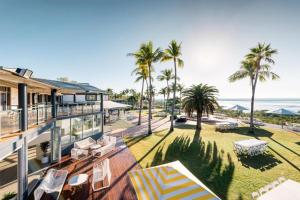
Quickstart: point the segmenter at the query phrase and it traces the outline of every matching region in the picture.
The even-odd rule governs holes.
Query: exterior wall
[[[16,88],[11,88],[11,104],[13,107],[11,108],[17,108],[18,106],[18,89]]]

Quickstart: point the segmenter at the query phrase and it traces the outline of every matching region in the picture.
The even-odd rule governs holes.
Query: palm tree
[[[143,106],[143,102],[144,86],[145,81],[148,86],[148,84],[147,83],[148,73],[149,75],[147,67],[144,65],[140,65],[134,70],[133,70],[132,74],[135,74],[137,77],[135,81],[136,82],[140,82],[138,81],[142,80],[142,86],[140,96],[140,101],[139,112],[138,125],[142,124],[141,123],[141,113]],[[148,89],[148,87],[147,86],[147,91]]]
[[[181,113],[182,101],[182,93],[184,89],[184,85],[182,84],[178,84],[177,86],[177,90],[179,93],[180,106],[179,107],[179,115]]]
[[[166,61],[173,60],[174,66],[174,70],[175,76],[174,81],[175,87],[176,89],[177,73],[177,64],[179,68],[184,66],[184,63],[182,59],[180,58],[182,54],[181,51],[181,43],[179,44],[174,40],[172,40],[169,45],[167,49],[165,49],[164,56],[163,55],[161,62]],[[174,112],[175,106],[176,90],[174,90],[173,93],[172,111],[171,114],[171,122],[170,131],[173,131],[174,129]]]
[[[160,89],[159,94],[163,95],[163,107],[165,108],[166,107],[165,102],[166,104],[165,99],[167,98],[165,98],[167,94],[168,89],[166,88],[168,87],[163,87],[165,88],[161,88],[161,91]]]
[[[106,92],[107,92],[109,100],[111,100],[114,94],[113,91],[113,89],[109,88],[107,88]]]
[[[256,86],[258,81],[264,82],[269,78],[275,80],[279,78],[278,75],[271,71],[271,65],[276,64],[272,57],[273,55],[277,53],[277,50],[271,48],[270,43],[269,45],[258,43],[258,45],[250,50],[250,53],[245,56],[245,60],[241,62],[240,69],[233,74],[229,77],[229,81],[232,82],[246,78],[250,78],[250,82],[252,91],[251,102],[250,128],[250,132],[254,133],[254,125],[253,121],[254,113],[254,105]]]
[[[152,42],[150,41],[146,43],[144,43],[142,44],[137,52],[127,54],[130,56],[134,56],[136,59],[136,64],[139,65],[146,65],[148,69],[149,77],[148,75],[149,87],[151,90],[152,86],[152,78],[151,73],[153,69],[153,63],[157,62],[162,58],[163,54],[163,53],[160,48],[154,48]],[[152,105],[152,94],[150,91],[149,96],[149,103],[148,121],[148,133],[149,135],[152,134],[151,124],[151,120],[152,112],[151,113]]]
[[[167,103],[169,99],[170,90],[169,85],[169,81],[174,78],[174,73],[173,75],[172,69],[166,69],[161,71],[161,75],[160,75],[156,78],[160,81],[166,81],[167,89]],[[165,108],[167,111],[167,105],[166,103],[166,108]]]
[[[205,113],[213,113],[219,106],[217,102],[217,98],[218,90],[213,86],[209,86],[206,84],[201,84],[197,85],[193,85],[189,88],[183,91],[183,108],[185,112],[190,116],[195,110],[197,114],[197,123],[196,128],[197,130],[201,130],[201,122],[202,114]]]

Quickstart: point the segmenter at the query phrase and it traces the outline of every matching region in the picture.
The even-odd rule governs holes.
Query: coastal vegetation
[[[165,49],[164,53],[161,60],[162,62],[167,61],[173,61],[174,65],[174,83],[172,108],[171,115],[171,120],[170,131],[173,131],[174,127],[174,119],[175,101],[176,97],[177,79],[177,67],[181,67],[180,68],[184,66],[184,63],[182,59],[181,58],[182,54],[181,49],[181,43],[179,44],[174,40],[172,40],[169,45],[167,49]]]
[[[207,84],[197,84],[199,85],[194,85],[187,89],[183,91],[183,96],[184,96],[182,105],[184,110],[189,116],[194,112],[196,112],[196,128],[197,130],[201,130],[201,122],[203,113],[213,113],[219,106],[217,102],[217,97],[218,91],[215,87],[206,85]]]
[[[152,104],[154,88],[152,84],[152,79],[151,72],[152,72],[154,68],[153,64],[157,62],[162,58],[163,54],[163,53],[160,48],[156,48],[156,50],[153,46],[153,44],[150,40],[149,42],[141,44],[139,50],[133,53],[128,54],[129,56],[133,56],[136,60],[136,65],[141,66],[146,66],[148,70],[148,89],[147,91],[149,96],[148,101],[148,135],[152,134],[151,122],[152,114],[151,115],[152,109]]]
[[[276,49],[272,49],[270,44],[267,45],[263,43],[259,43],[256,47],[250,49],[250,53],[246,55],[244,60],[241,63],[240,69],[233,74],[229,77],[229,81],[232,82],[243,79],[248,78],[250,79],[251,88],[252,92],[251,96],[251,100],[250,123],[250,132],[253,133],[254,131],[254,108],[255,94],[256,88],[258,81],[263,82],[270,78],[273,80],[279,79],[278,75],[271,71],[271,65],[275,64],[275,61],[273,59],[273,55],[278,53]]]

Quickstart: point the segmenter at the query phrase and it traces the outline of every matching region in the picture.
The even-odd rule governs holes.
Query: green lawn
[[[203,130],[199,133],[195,133],[194,126],[184,125],[175,129],[174,133],[168,134],[167,130],[155,133],[153,135],[133,138],[126,138],[125,141],[136,158],[143,167],[153,166],[177,160],[179,160],[197,177],[216,193],[221,199],[251,199],[251,192],[257,190],[261,187],[275,180],[281,175],[300,182],[300,136],[296,134],[274,129],[263,129],[257,130],[255,136],[248,135],[248,128],[241,128],[231,132],[222,133],[214,131],[214,126],[210,125],[204,125]],[[249,159],[239,160],[233,151],[233,142],[239,140],[253,138],[253,136],[268,142],[268,150],[266,154]]]

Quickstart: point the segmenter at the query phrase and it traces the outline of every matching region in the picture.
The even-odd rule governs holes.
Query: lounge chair
[[[99,163],[95,163],[93,167],[93,171],[92,186],[93,191],[97,191],[102,190],[106,188],[110,187],[111,179],[111,172],[110,170],[109,159],[105,159],[105,160]],[[107,178],[107,182],[106,183],[105,178]]]
[[[90,147],[91,146],[97,143],[96,142],[94,139],[93,139],[89,137],[90,138],[83,139],[85,140],[81,140],[79,141],[74,143],[74,148],[86,150],[88,150]]]
[[[257,192],[252,192],[251,195],[252,199],[255,200],[261,195]]]
[[[114,150],[116,145],[116,137],[110,136],[104,136],[96,142],[98,143],[96,144],[100,144],[102,147],[98,149],[93,150],[92,153],[93,156],[99,156],[101,157]]]
[[[71,153],[71,158],[77,160],[81,159],[80,158],[88,156],[89,151],[87,150],[80,149],[76,148],[72,148]]]
[[[49,169],[45,177],[42,181],[40,185],[35,189],[34,194],[34,199],[36,200],[40,200],[44,193],[51,195],[51,199],[59,199],[60,194],[66,179],[68,172],[67,170],[63,170]]]

